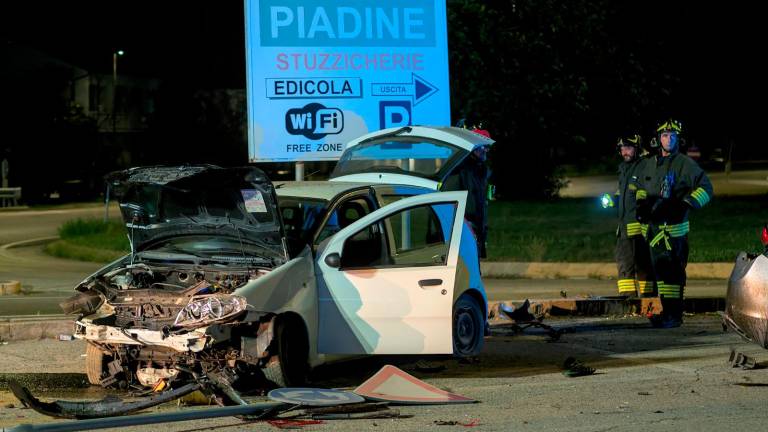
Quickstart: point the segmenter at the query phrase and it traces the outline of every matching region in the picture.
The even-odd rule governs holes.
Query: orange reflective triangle
[[[354,390],[353,392],[370,400],[390,402],[392,403],[412,405],[439,404],[476,403],[476,400],[442,390],[418,379],[394,366],[386,365],[378,372]]]

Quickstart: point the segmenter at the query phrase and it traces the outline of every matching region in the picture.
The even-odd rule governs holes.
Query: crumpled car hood
[[[191,235],[214,235],[228,237],[268,247],[280,256],[287,257],[284,245],[284,233],[277,205],[277,199],[273,185],[260,169],[252,167],[224,168],[211,165],[139,167],[112,173],[106,177],[112,193],[119,201],[121,212],[135,251],[139,252],[151,248],[154,243],[173,237]]]

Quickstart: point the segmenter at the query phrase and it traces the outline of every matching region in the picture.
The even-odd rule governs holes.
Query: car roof
[[[365,187],[369,187],[370,183],[356,182],[340,182],[318,181],[273,181],[278,197],[285,196],[305,198],[314,198],[329,201],[340,194],[355,189]]]

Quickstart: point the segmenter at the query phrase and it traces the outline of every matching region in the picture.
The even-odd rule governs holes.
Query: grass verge
[[[130,248],[125,229],[122,221],[116,220],[104,221],[96,219],[76,219],[67,222],[59,228],[59,235],[61,239],[47,245],[45,249],[46,253],[58,257],[95,262],[110,262],[129,252]]]
[[[596,199],[561,199],[550,202],[492,201],[489,210],[488,256],[490,261],[549,262],[613,262],[617,223],[615,211],[601,209]],[[768,198],[761,196],[715,197],[708,207],[691,213],[690,262],[732,262],[740,251],[758,252],[763,250],[757,231],[768,221]],[[109,262],[130,251],[124,225],[120,221],[78,220],[66,222],[59,230],[61,240],[48,245],[45,251],[56,256],[98,262]]]
[[[596,262],[613,262],[617,221],[614,211],[601,209],[596,199],[562,199],[549,202],[492,202],[489,210],[488,259],[495,261]],[[717,197],[706,208],[692,212],[690,217],[691,229],[689,236],[690,262],[732,262],[740,251],[763,251],[757,232],[768,219],[768,200],[765,196]]]

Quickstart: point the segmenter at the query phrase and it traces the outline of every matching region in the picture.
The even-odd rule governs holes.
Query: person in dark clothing
[[[682,324],[684,287],[686,283],[686,269],[689,251],[688,242],[689,223],[688,218],[689,212],[704,207],[713,197],[713,187],[705,172],[689,157],[679,152],[682,127],[680,123],[674,120],[669,120],[657,128],[659,152],[645,163],[639,179],[637,218],[640,223],[647,227],[646,236],[651,249],[652,261],[663,310],[661,315],[652,317],[652,324],[657,327],[677,327]]]
[[[618,271],[617,287],[619,295],[634,297],[654,297],[654,282],[652,277],[650,252],[647,241],[643,235],[641,226],[636,217],[636,210],[638,183],[638,173],[642,171],[647,159],[641,156],[641,137],[637,134],[628,137],[618,139],[617,148],[623,160],[619,166],[618,188],[615,195],[617,206],[619,224],[616,232],[617,240],[615,255]]]
[[[488,201],[491,197],[492,188],[489,184],[491,172],[486,162],[490,145],[478,145],[473,150],[445,181],[440,190],[445,191],[464,190],[468,191],[465,213],[465,218],[474,232],[477,242],[479,258],[487,258],[486,244],[488,227]],[[484,130],[473,130],[477,133],[490,138],[488,132]]]

